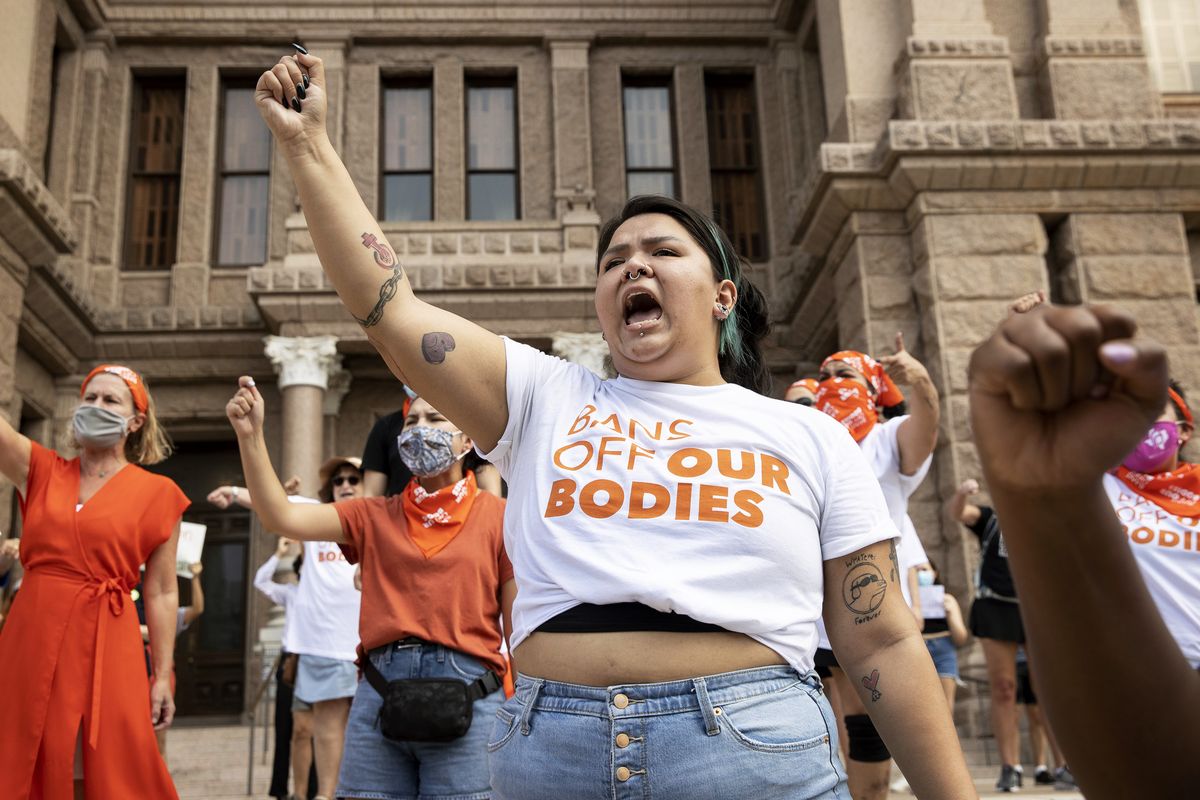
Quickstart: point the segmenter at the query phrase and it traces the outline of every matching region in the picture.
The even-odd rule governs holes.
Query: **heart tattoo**
[[[879,670],[873,669],[869,677],[865,676],[861,678],[861,682],[864,687],[870,691],[872,701],[878,701],[881,697],[881,693],[877,688],[879,680]]]
[[[447,332],[431,332],[423,335],[421,347],[423,356],[428,363],[435,365],[443,363],[446,357],[446,353],[455,349],[456,345],[454,338]]]

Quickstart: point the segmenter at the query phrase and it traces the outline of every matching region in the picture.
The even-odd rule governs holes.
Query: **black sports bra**
[[[701,622],[683,614],[659,611],[641,603],[625,602],[604,605],[580,604],[557,615],[538,627],[535,632],[558,633],[590,633],[644,631],[682,632],[722,632],[727,630],[714,624]]]

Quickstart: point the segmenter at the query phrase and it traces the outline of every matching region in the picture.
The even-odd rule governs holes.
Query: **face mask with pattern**
[[[874,401],[867,389],[850,378],[828,378],[821,382],[814,401],[814,407],[835,418],[845,426],[857,442],[861,442],[877,422],[877,413]]]
[[[456,433],[425,426],[414,426],[403,431],[397,439],[399,452],[402,460],[414,475],[421,478],[431,477],[445,472],[450,469],[457,460],[465,457],[466,451],[456,456],[453,451],[453,438]]]

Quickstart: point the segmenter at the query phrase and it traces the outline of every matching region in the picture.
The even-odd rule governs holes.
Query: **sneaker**
[[[1072,790],[1078,787],[1072,774],[1066,765],[1057,769],[1055,773],[1055,781],[1054,785],[1056,790]]]
[[[1024,778],[1023,768],[1019,763],[1012,768],[1015,770],[1017,777],[1017,784],[1018,788],[1023,788],[1023,776]]]
[[[898,779],[891,784],[890,791],[897,794],[912,794],[913,792],[908,782],[904,776],[900,775]]]
[[[1038,765],[1036,768],[1034,782],[1038,785],[1053,785],[1056,779],[1046,765]]]
[[[996,789],[1001,792],[1011,793],[1019,790],[1021,780],[1021,776],[1017,769],[1010,765],[1004,765],[999,778],[996,784]]]

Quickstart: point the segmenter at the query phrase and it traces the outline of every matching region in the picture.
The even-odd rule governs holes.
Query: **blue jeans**
[[[350,709],[337,792],[338,798],[367,798],[371,800],[418,800],[424,798],[443,800],[490,800],[490,792],[486,744],[491,721],[504,700],[504,691],[497,691],[474,702],[472,724],[466,736],[448,743],[394,742],[384,738],[377,723],[382,699],[366,680],[360,680]],[[487,668],[474,658],[439,645],[406,645],[392,644],[371,651],[369,658],[387,680],[414,678],[454,678],[470,683],[484,675]]]
[[[802,677],[790,667],[766,667],[678,681],[600,688],[518,676],[515,695],[497,711],[489,744],[493,797],[497,800],[648,800],[733,800],[741,797],[756,800],[850,800],[838,754],[836,724],[815,672]]]
[[[944,636],[924,640],[935,666],[939,678],[958,678],[959,674],[957,659],[957,651],[949,636]]]

